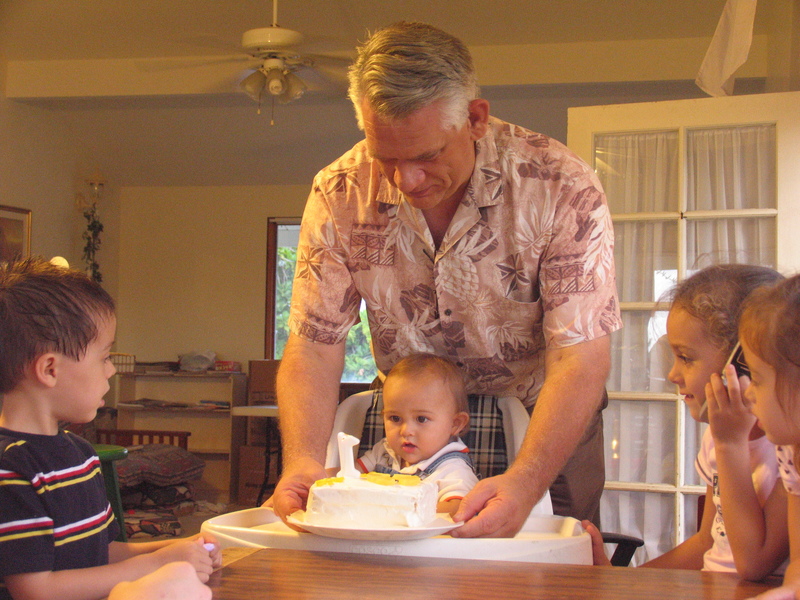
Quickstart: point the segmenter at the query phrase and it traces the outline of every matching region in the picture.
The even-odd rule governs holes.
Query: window
[[[267,245],[267,296],[266,309],[265,356],[269,358],[280,359],[288,337],[288,321],[300,225],[300,218],[271,218],[268,222]],[[360,315],[362,319],[351,328],[346,343],[345,367],[342,376],[342,382],[355,383],[370,383],[378,373],[370,349],[371,339],[365,305],[362,300]]]
[[[601,509],[603,528],[642,536],[646,543],[636,562],[659,556],[696,531],[697,496],[706,491],[693,466],[705,426],[694,422],[674,387],[666,378],[673,357],[665,338],[666,304],[660,302],[665,291],[695,271],[715,263],[742,262],[776,267],[776,136],[774,124],[742,126],[594,134],[595,168],[605,188],[614,223],[617,278],[624,328],[612,336],[612,371],[608,383],[610,403],[605,415],[607,485]]]

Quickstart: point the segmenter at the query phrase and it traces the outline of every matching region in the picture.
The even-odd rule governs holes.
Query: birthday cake
[[[401,527],[422,527],[435,520],[438,490],[435,483],[422,481],[419,477],[408,475],[391,475],[372,472],[356,477],[332,477],[317,481],[310,488],[304,522],[315,525],[341,528],[382,529]]]

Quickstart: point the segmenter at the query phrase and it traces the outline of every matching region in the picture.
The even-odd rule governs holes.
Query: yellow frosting
[[[376,484],[389,486],[393,485],[414,486],[418,485],[422,482],[419,477],[415,475],[399,474],[389,475],[391,474],[373,472],[360,475],[362,479],[372,482]]]
[[[315,485],[320,486],[328,485],[332,485],[336,483],[340,483],[344,481],[344,477],[330,477],[315,481]]]

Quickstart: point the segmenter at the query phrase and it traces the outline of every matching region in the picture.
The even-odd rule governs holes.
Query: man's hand
[[[531,495],[521,480],[508,473],[505,473],[479,482],[464,498],[459,509],[453,517],[454,521],[464,521],[464,525],[450,532],[453,537],[512,537],[522,528],[534,505]]]
[[[289,515],[299,510],[305,509],[309,489],[315,481],[326,477],[326,472],[323,465],[310,458],[303,458],[286,467],[272,497],[268,500],[276,513],[285,523]],[[293,529],[300,530],[288,523]]]

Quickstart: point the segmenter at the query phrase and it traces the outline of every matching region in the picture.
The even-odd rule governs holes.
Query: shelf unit
[[[232,485],[238,483],[238,472],[230,467],[232,458],[238,455],[238,445],[242,441],[232,438],[232,426],[230,409],[200,410],[192,407],[204,400],[229,402],[231,407],[246,405],[247,375],[241,372],[208,371],[203,373],[174,372],[120,373],[117,403],[117,428],[125,429],[182,430],[191,432],[187,449],[205,459],[209,468],[216,462],[215,469],[221,469],[225,472],[217,475],[219,485],[225,485],[230,490],[236,490]],[[186,408],[179,407],[161,408],[142,407],[131,403],[141,399],[150,399],[185,404]]]

